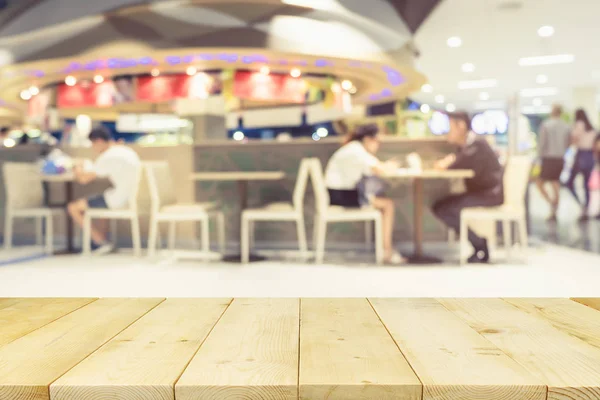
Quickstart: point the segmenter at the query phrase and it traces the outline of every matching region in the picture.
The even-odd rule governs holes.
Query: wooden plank
[[[600,349],[600,312],[594,309],[567,299],[557,299],[544,298],[540,299],[504,299],[509,303],[524,311],[545,319],[556,328],[593,346]]]
[[[574,298],[572,300],[589,307],[598,310],[600,310],[600,298]]]
[[[547,387],[526,372],[521,366],[476,332],[472,328],[434,299],[371,299],[371,303],[392,336],[423,384],[423,400],[546,400]]]
[[[439,301],[460,317],[491,342],[520,364],[529,372],[548,386],[548,400],[587,400],[600,398],[600,350],[555,328],[546,320],[527,313],[500,299],[444,299]]]
[[[162,301],[157,299],[100,299],[0,348],[0,400],[34,400],[49,399],[49,385],[92,353],[109,340]]]
[[[382,400],[392,399],[409,400],[421,399],[422,393],[421,383],[366,299],[302,299],[301,308],[301,328],[299,390],[300,399],[357,400],[377,399]]]
[[[284,400],[297,399],[298,356],[299,314],[299,299],[235,299],[191,362],[175,386],[175,395],[178,400],[201,399],[205,400],[242,399],[253,399]]]
[[[169,299],[159,305],[82,362],[76,366],[50,386],[51,400],[74,400],[87,398],[100,399],[123,399],[174,400],[174,384],[230,303],[231,299]]]
[[[68,298],[62,299],[25,298],[23,299],[5,299],[5,301],[0,303],[0,347],[15,340],[72,312],[96,300],[92,299]]]

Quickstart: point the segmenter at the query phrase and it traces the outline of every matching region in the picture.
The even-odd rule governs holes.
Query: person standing
[[[141,162],[136,152],[125,146],[113,143],[111,135],[105,128],[101,127],[92,130],[89,136],[93,150],[97,155],[92,171],[86,171],[80,166],[75,167],[74,172],[77,182],[81,184],[88,184],[99,178],[107,178],[113,186],[100,195],[74,201],[68,205],[69,214],[78,225],[83,227],[85,211],[90,208],[102,209],[122,209],[129,206],[129,199],[132,187],[138,184],[137,179]],[[104,223],[101,228],[92,226],[91,235],[96,254],[103,254],[111,252],[114,246],[107,240],[107,227]]]
[[[555,222],[557,218],[557,212],[559,205],[561,184],[560,183],[560,177],[564,167],[564,156],[571,142],[571,127],[561,118],[563,110],[561,105],[553,105],[550,118],[543,122],[540,129],[538,145],[538,154],[541,161],[541,172],[536,183],[543,197],[551,205],[551,213],[548,219],[549,222]],[[551,184],[553,196],[550,196],[546,189],[547,182]]]
[[[571,136],[572,144],[576,147],[577,151],[569,179],[566,185],[575,198],[582,207],[582,214],[579,220],[585,222],[588,218],[588,210],[590,202],[590,197],[589,180],[595,165],[594,154],[593,149],[596,132],[590,122],[586,113],[583,109],[577,109],[575,115],[575,124]],[[580,201],[575,188],[574,183],[579,174],[583,175],[584,183],[585,197],[585,201]]]
[[[458,233],[460,229],[460,217],[462,209],[470,207],[492,207],[502,205],[504,200],[503,185],[503,170],[496,154],[486,139],[471,131],[471,119],[466,112],[449,113],[450,129],[447,139],[449,143],[458,147],[458,151],[436,162],[435,168],[440,170],[455,169],[468,169],[474,172],[473,178],[465,179],[466,193],[450,196],[439,201],[433,207],[433,213],[450,228]],[[474,254],[468,259],[468,263],[487,263],[489,259],[489,252],[487,240],[476,235],[473,231],[469,229],[468,238],[474,249]]]

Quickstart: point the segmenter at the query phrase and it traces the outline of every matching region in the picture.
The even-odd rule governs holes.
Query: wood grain
[[[524,311],[545,319],[556,328],[595,347],[600,349],[600,312],[594,309],[567,299],[554,299],[545,298],[541,299],[504,299],[509,303]]]
[[[434,299],[371,299],[371,303],[385,325],[423,384],[423,400],[546,400],[546,386],[532,376],[522,367],[491,343],[476,332],[467,324]]]
[[[313,400],[325,399],[332,400],[363,400],[372,399],[385,400],[389,399],[412,400],[421,399],[422,385],[366,299],[302,299],[301,317],[299,393],[300,399]]]
[[[547,320],[527,313],[500,299],[444,299],[439,301],[464,320],[474,329],[520,364],[529,372],[548,386],[548,400],[581,400],[600,399],[600,350],[553,327]]]
[[[572,300],[589,307],[598,310],[600,310],[600,298],[574,298]]]
[[[85,299],[73,298],[57,299],[35,298],[25,298],[23,299],[4,299],[5,301],[0,300],[0,347],[7,344],[84,306],[96,300],[94,299]]]
[[[159,305],[67,373],[50,386],[51,400],[108,399],[174,400],[174,384],[190,361],[231,301],[231,299],[169,299]]]
[[[299,299],[235,299],[198,352],[175,386],[176,399],[183,400],[201,399],[206,400],[243,399],[286,400],[297,399],[299,312]]]
[[[49,399],[49,385],[120,332],[162,301],[157,299],[100,299],[0,348],[0,400],[32,400]]]

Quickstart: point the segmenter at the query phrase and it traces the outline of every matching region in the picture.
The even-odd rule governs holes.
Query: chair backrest
[[[131,189],[129,197],[129,209],[135,213],[139,212],[138,211],[138,198],[140,191],[140,187],[142,179],[142,176],[144,172],[144,164],[139,164],[135,169],[134,174],[135,172],[135,180],[134,184]]]
[[[3,174],[6,196],[6,207],[13,209],[24,209],[45,207],[44,201],[45,199],[42,175],[39,166],[34,163],[24,163],[6,162],[3,166]]]
[[[305,158],[301,160],[293,194],[293,201],[294,209],[301,212],[303,208],[305,195],[311,168],[311,163],[313,162],[311,158]]]
[[[325,179],[321,162],[318,158],[313,158],[311,162],[311,178],[315,199],[316,210],[318,213],[322,213],[326,212],[329,206],[330,202],[328,191],[326,185]]]
[[[147,181],[150,194],[151,208],[152,212],[157,212],[164,206],[176,203],[175,191],[172,183],[172,179],[168,162],[164,161],[158,161],[156,162],[148,162],[144,163]]]
[[[504,204],[511,207],[518,208],[524,208],[527,189],[531,172],[532,164],[532,159],[528,156],[510,156],[507,161],[504,173],[503,181],[504,183]]]

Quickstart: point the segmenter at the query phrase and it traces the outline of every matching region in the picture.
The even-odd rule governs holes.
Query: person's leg
[[[536,179],[536,185],[538,188],[543,197],[551,206],[553,205],[553,201],[550,197],[546,189],[545,183],[546,184],[547,183],[542,177]]]
[[[590,186],[589,185],[591,176],[595,166],[595,162],[593,152],[590,151],[582,154],[582,162],[581,169],[584,179],[585,200],[584,207],[584,215],[587,216],[589,209],[591,194]]]
[[[580,159],[581,153],[577,152],[566,186],[572,194],[577,202],[581,204],[574,184],[577,177],[582,171],[581,168],[581,161]]]
[[[395,206],[393,200],[388,198],[376,198],[371,199],[372,206],[381,211],[382,215],[383,235],[385,258],[388,259],[394,254],[393,240],[393,236],[395,216]]]
[[[74,201],[68,205],[68,211],[71,217],[76,224],[83,228],[84,220],[84,214],[88,208],[88,201],[85,199],[81,199]],[[94,243],[98,245],[102,244],[106,242],[106,235],[101,231],[95,228],[93,223],[91,229],[91,236]]]
[[[551,182],[551,186],[553,191],[553,201],[551,202],[552,210],[552,217],[556,218],[557,213],[558,211],[560,200],[560,192],[561,186],[560,181],[556,180]]]

